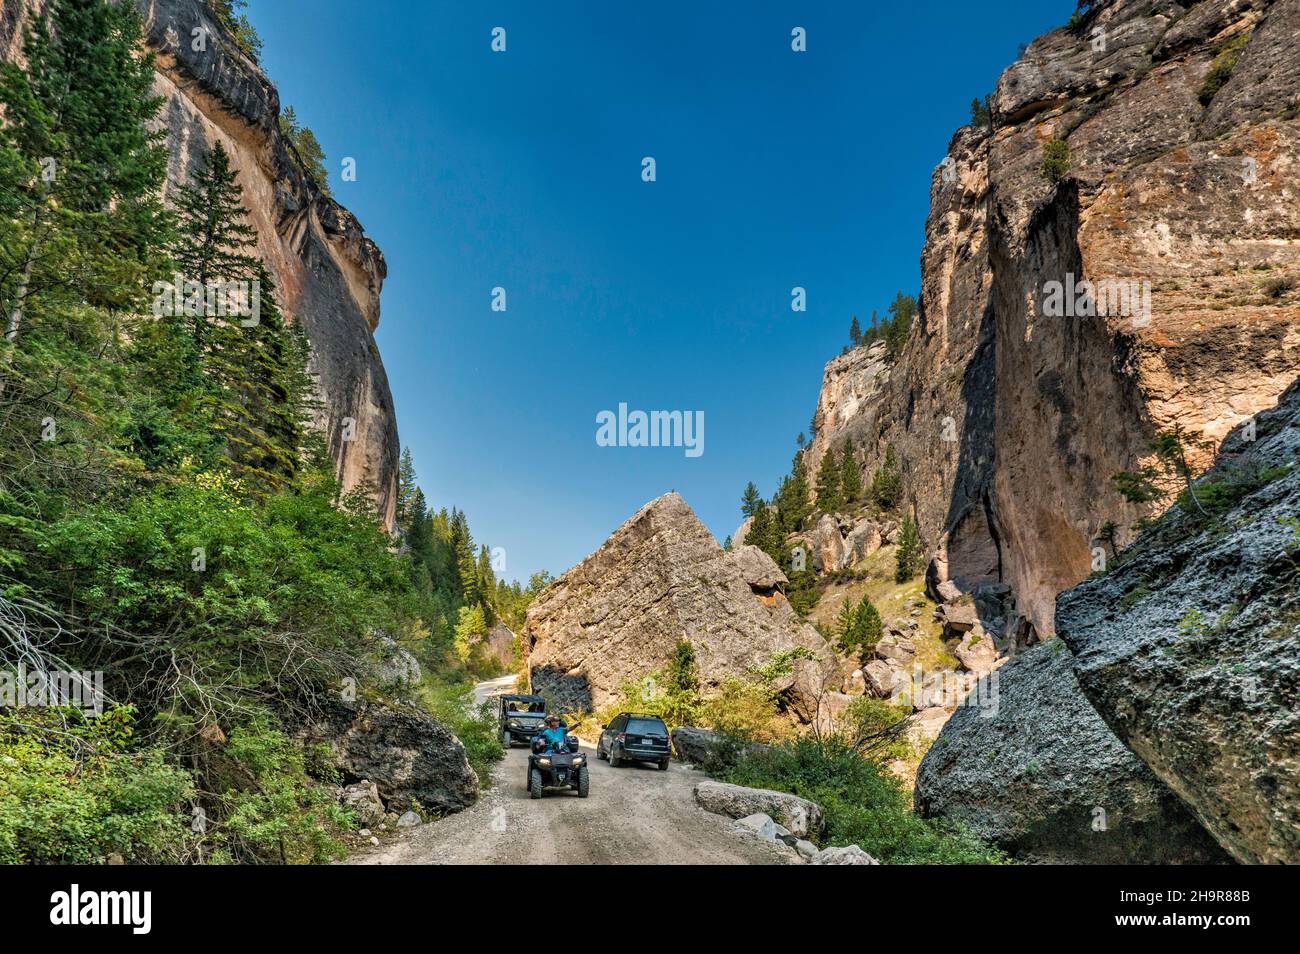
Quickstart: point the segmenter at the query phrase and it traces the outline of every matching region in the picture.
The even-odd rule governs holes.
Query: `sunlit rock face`
[[[367,489],[384,521],[391,525],[394,511],[399,445],[394,408],[385,370],[372,334],[379,321],[380,293],[387,272],[384,257],[353,215],[321,191],[302,172],[279,130],[279,93],[263,71],[237,48],[202,0],[136,0],[158,68],[154,91],[165,99],[158,121],[166,128],[171,149],[170,183],[186,181],[197,159],[217,141],[223,142],[239,175],[250,220],[260,235],[259,253],[272,269],[283,309],[303,326],[311,345],[311,370],[319,378],[321,405],[317,417],[345,490]],[[37,0],[1,0],[0,5],[0,57],[20,58],[22,29]],[[202,43],[195,43],[195,30],[201,31]]]
[[[1011,584],[1017,601],[1007,627],[1053,633],[1056,594],[1089,575],[1098,528],[1113,520],[1124,544],[1144,510],[1122,500],[1109,477],[1145,460],[1153,433],[1177,423],[1215,443],[1243,420],[1273,405],[1300,369],[1300,64],[1293,42],[1300,24],[1298,0],[1206,0],[1192,5],[1144,0],[1104,0],[1073,29],[1060,28],[1035,40],[1001,77],[992,96],[993,129],[960,128],[934,171],[916,325],[898,360],[889,364],[880,345],[836,357],[827,366],[807,463],[812,475],[826,450],[853,439],[869,475],[892,442],[905,472],[906,506],[914,512],[939,576],[969,587],[993,579]],[[1097,284],[1092,308],[1054,309],[1050,282]],[[1202,101],[1206,79],[1226,43],[1244,37],[1234,69],[1206,105]],[[1069,145],[1070,175],[1055,185],[1040,172],[1044,144],[1056,137]],[[1127,307],[1119,293],[1131,288],[1137,293]]]
[[[830,648],[812,626],[801,621],[778,588],[787,581],[775,563],[757,547],[743,546],[725,552],[680,495],[671,492],[651,501],[619,527],[600,548],[545,588],[530,605],[522,639],[529,653],[532,687],[562,711],[595,710],[619,700],[624,685],[666,666],[681,640],[692,643],[703,692],[710,696],[726,677],[752,678],[752,668],[768,666],[780,652],[804,646],[814,655],[776,686],[790,693],[793,711],[806,722],[814,718],[826,678],[834,667]]]

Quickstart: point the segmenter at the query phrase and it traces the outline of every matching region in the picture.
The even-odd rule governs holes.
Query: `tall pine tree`
[[[922,558],[921,543],[917,526],[911,515],[907,514],[904,519],[896,552],[896,570],[895,579],[897,583],[904,583],[910,580],[919,572]]]
[[[142,52],[140,21],[133,4],[86,0],[50,0],[24,31],[24,68],[10,62],[0,66],[0,104],[5,118],[0,133],[0,296],[5,332],[0,354],[0,389],[4,388],[28,321],[34,316],[52,326],[71,324],[70,334],[84,331],[85,319],[77,310],[88,307],[112,313],[143,311],[143,292],[158,261],[159,240],[166,235],[166,215],[158,195],[166,170],[165,132],[151,128],[162,102],[153,93],[153,57]]]
[[[862,483],[861,472],[856,459],[851,439],[845,445],[842,461],[841,474],[841,486],[842,496],[846,505],[851,505],[857,502],[862,496]]]
[[[817,475],[817,506],[823,514],[837,513],[843,507],[842,482],[842,472],[840,463],[833,449],[828,449],[822,459]]]
[[[223,145],[218,141],[194,170],[191,181],[172,190],[178,228],[171,252],[183,283],[197,283],[203,302],[189,301],[193,352],[208,382],[207,393],[215,431],[226,441],[226,453],[240,476],[270,491],[282,488],[297,470],[300,459],[312,386],[306,374],[306,340],[287,328],[277,303],[273,278],[261,259],[248,251],[257,245],[257,232],[248,222],[237,174]],[[247,292],[241,311],[230,312],[227,292],[207,294],[208,287],[241,285]]]

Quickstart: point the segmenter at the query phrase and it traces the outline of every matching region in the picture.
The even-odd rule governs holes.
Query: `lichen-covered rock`
[[[479,792],[479,780],[468,762],[464,747],[454,734],[422,709],[410,706],[328,703],[320,715],[299,729],[299,736],[309,743],[324,743],[329,747],[334,765],[346,779],[372,781],[390,810],[407,811],[414,800],[429,811],[441,814],[457,812],[473,804]]]
[[[531,686],[564,711],[593,710],[614,702],[625,683],[665,667],[681,639],[692,643],[704,693],[712,693],[727,676],[746,677],[753,667],[769,665],[777,654],[803,646],[816,658],[796,665],[794,674],[777,681],[777,688],[790,694],[792,705],[805,721],[812,721],[822,689],[835,672],[832,652],[813,627],[801,621],[781,592],[748,582],[749,566],[761,562],[742,552],[725,553],[678,493],[669,493],[650,502],[611,535],[602,546],[539,593],[528,609],[523,639],[530,652]],[[759,583],[771,583],[770,568],[760,575]]]
[[[1211,519],[1177,507],[1141,536],[1113,570],[1061,595],[1058,606],[1058,631],[1075,652],[1075,669],[1084,692],[1119,737],[1176,793],[1237,860],[1255,863],[1300,863],[1300,521],[1300,386],[1297,382],[1275,410],[1258,415],[1253,443],[1244,429],[1226,442],[1218,464],[1199,486],[1204,500],[1241,498]]]
[[[879,861],[855,844],[849,846],[825,848],[809,859],[811,864],[820,865],[880,865]]]
[[[736,546],[727,553],[726,558],[737,567],[746,583],[754,590],[773,590],[788,583],[787,577],[771,557],[757,546],[749,545]]]
[[[922,815],[960,820],[980,837],[1025,860],[1058,863],[1212,863],[1227,858],[1174,794],[1112,733],[1080,691],[1073,675],[1071,654],[1064,643],[1056,639],[1018,655],[996,672],[997,708],[959,706],[922,760],[916,776],[915,803]]]
[[[840,568],[844,560],[845,548],[844,541],[837,522],[833,516],[823,515],[815,525],[812,535],[812,555],[814,568],[824,574],[828,574]]]

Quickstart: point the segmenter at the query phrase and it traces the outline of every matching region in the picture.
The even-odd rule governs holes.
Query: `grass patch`
[[[732,763],[718,770],[719,777],[735,784],[789,792],[819,803],[825,812],[827,829],[824,841],[827,846],[857,845],[885,864],[1008,864],[1007,855],[950,823],[920,818],[911,808],[911,797],[904,784],[871,760],[861,757],[845,740],[837,736],[821,739],[805,736],[765,750],[736,750]]]

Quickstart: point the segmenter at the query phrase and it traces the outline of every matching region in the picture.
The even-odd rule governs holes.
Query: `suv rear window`
[[[655,718],[631,718],[625,731],[630,734],[667,736],[667,729],[662,720]]]

